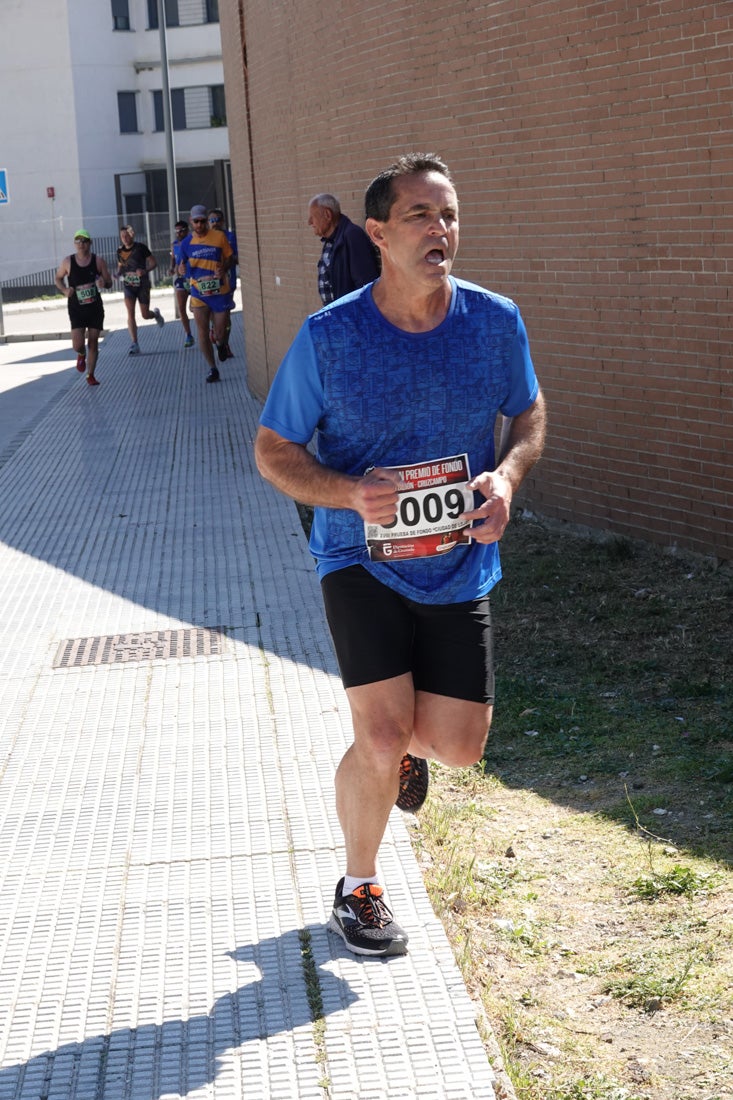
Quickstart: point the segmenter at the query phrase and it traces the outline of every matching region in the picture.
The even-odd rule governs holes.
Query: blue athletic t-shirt
[[[521,315],[513,301],[451,276],[452,295],[448,313],[439,327],[423,333],[404,332],[385,319],[374,303],[371,283],[323,308],[304,322],[274,379],[261,416],[261,424],[289,440],[306,446],[315,434],[316,456],[325,466],[360,477],[371,467],[416,465],[467,452],[472,476],[495,468],[494,427],[498,412],[514,418],[532,405],[539,391]],[[447,555],[386,562],[369,560],[362,518],[353,510],[316,508],[309,544],[319,575],[360,563],[381,582],[417,602],[435,604],[464,602],[485,595],[501,577],[498,544],[456,546]],[[485,498],[476,493],[477,506]]]

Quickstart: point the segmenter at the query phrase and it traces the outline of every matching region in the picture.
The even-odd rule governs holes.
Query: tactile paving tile
[[[441,925],[431,909],[400,813],[393,811],[380,860],[395,915],[410,933],[410,953],[402,959],[378,960],[354,958],[325,927],[344,853],[333,801],[333,773],[349,739],[349,717],[324,619],[319,590],[294,506],[260,480],[250,453],[259,409],[245,385],[240,318],[234,317],[235,358],[223,368],[220,386],[206,387],[201,356],[179,352],[177,327],[146,328],[146,355],[129,361],[124,333],[104,341],[98,390],[70,385],[20,437],[0,469],[0,601],[0,972],[0,1100],[166,1100],[213,1097],[217,1100],[398,1100],[414,1097],[494,1098],[494,1077],[475,1025],[473,1010]],[[189,655],[171,648],[130,651],[133,660],[53,667],[61,646],[74,638],[168,639],[221,628],[227,644]],[[303,960],[306,943],[323,1009],[322,1025],[314,1029]]]

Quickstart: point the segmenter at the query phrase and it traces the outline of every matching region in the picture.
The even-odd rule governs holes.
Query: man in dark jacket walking
[[[377,278],[379,274],[378,260],[374,248],[365,231],[342,213],[338,199],[331,194],[324,193],[314,196],[309,205],[308,224],[323,243],[323,249],[318,264],[318,287],[322,303],[327,304],[361,287]]]

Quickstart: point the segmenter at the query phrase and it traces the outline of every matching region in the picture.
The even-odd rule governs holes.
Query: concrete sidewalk
[[[0,337],[0,344],[31,341],[70,340],[69,318],[66,298],[59,297],[18,303],[2,303],[3,333]],[[113,332],[126,329],[126,310],[123,293],[118,291],[106,292],[102,294],[105,311],[105,332],[108,336]],[[151,304],[160,308],[167,320],[173,321],[175,316],[174,294],[171,288],[154,288],[151,292]],[[136,314],[141,331],[155,322],[140,321],[140,312],[137,306]],[[236,288],[235,299],[237,308],[241,308],[240,289]]]
[[[495,1078],[476,1028],[473,1008],[440,923],[432,912],[400,812],[392,814],[380,861],[392,907],[411,937],[409,955],[389,960],[358,959],[324,928],[344,856],[331,793],[334,769],[350,737],[349,716],[328,637],[318,587],[295,507],[259,479],[251,456],[258,409],[246,386],[240,313],[235,315],[231,342],[236,357],[222,366],[222,383],[209,387],[199,349],[183,350],[180,324],[142,327],[140,358],[129,358],[127,332],[113,330],[102,345],[95,389],[76,373],[69,342],[0,346],[0,456],[0,898],[0,1100],[171,1100],[182,1097],[366,1100],[410,1098],[495,1098]],[[47,372],[32,360],[49,355]]]

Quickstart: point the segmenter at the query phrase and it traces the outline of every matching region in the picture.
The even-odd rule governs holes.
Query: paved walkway
[[[400,812],[393,811],[381,858],[393,910],[410,933],[410,954],[391,960],[359,960],[324,928],[344,854],[332,798],[332,774],[349,738],[349,716],[326,629],[317,584],[294,506],[261,481],[251,459],[258,409],[246,386],[240,316],[236,314],[231,343],[237,357],[224,365],[220,385],[208,386],[199,350],[183,351],[180,325],[141,327],[139,359],[127,358],[127,332],[111,331],[101,349],[96,390],[76,373],[70,344],[7,342],[0,351],[0,783],[0,1100],[171,1100],[182,1097],[354,1100],[494,1097],[494,1078],[474,1023],[474,1012],[441,925],[431,909]],[[23,327],[5,307],[5,331]]]

